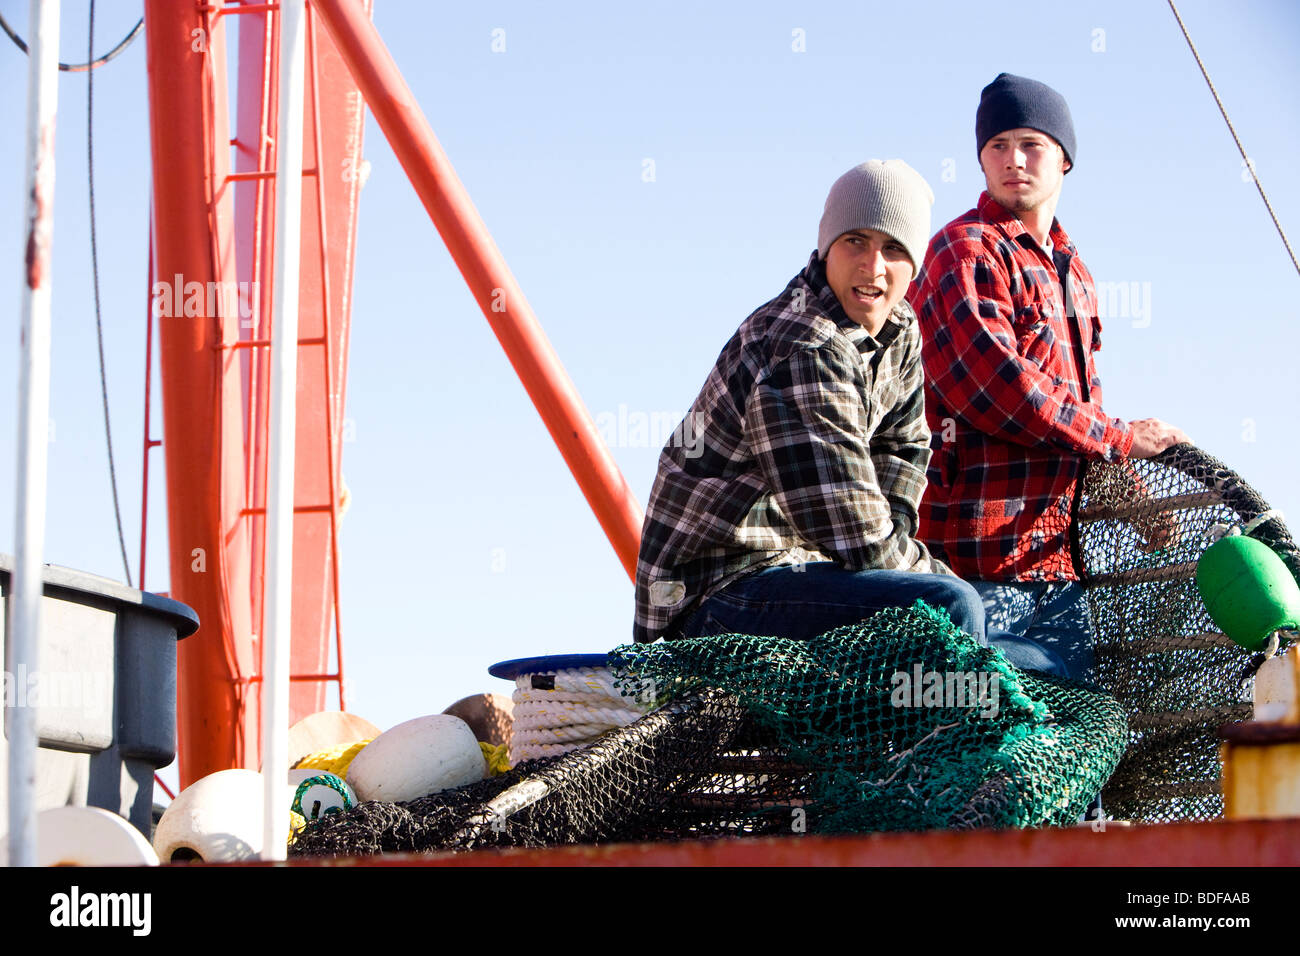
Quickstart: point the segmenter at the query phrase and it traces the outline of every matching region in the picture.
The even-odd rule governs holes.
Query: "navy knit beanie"
[[[1073,166],[1076,149],[1075,133],[1069,108],[1064,98],[1053,89],[1040,82],[1006,73],[1002,73],[982,91],[976,118],[977,157],[990,138],[1008,130],[1022,128],[1035,129],[1053,138],[1062,147],[1067,161]]]

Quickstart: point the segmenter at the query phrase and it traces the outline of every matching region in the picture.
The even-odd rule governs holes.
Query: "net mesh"
[[[1095,686],[1018,672],[994,649],[980,647],[939,612],[924,607],[886,612],[807,642],[760,636],[726,635],[615,649],[609,664],[628,696],[652,694],[662,707],[578,751],[522,763],[505,775],[401,805],[370,802],[311,823],[291,848],[291,855],[351,855],[615,841],[649,841],[750,833],[846,832],[1071,824],[1105,783],[1106,811],[1120,818],[1160,821],[1221,816],[1217,728],[1250,716],[1250,679],[1261,662],[1215,631],[1194,584],[1195,562],[1224,526],[1245,524],[1268,510],[1267,504],[1222,463],[1187,445],[1151,460],[1093,465],[1084,480],[1077,543],[1096,634]],[[1271,519],[1250,532],[1274,548],[1300,580],[1300,555],[1280,519]]]
[[[1111,695],[1080,684],[1017,672],[997,650],[981,647],[939,612],[919,604],[911,610],[893,610],[806,642],[770,637],[725,635],[615,649],[609,664],[631,697],[651,690],[666,706],[578,752],[522,764],[507,776],[402,805],[368,803],[317,822],[299,837],[294,854],[335,854],[660,839],[745,833],[817,833],[1042,825],[1074,822],[1113,771],[1124,751],[1125,711]]]
[[[1152,459],[1093,465],[1085,478],[1079,524],[1079,544],[1095,638],[1097,683],[1121,701],[1129,717],[1129,749],[1103,793],[1106,811],[1119,818],[1156,822],[1219,817],[1223,811],[1218,750],[1220,725],[1251,717],[1252,678],[1264,657],[1250,654],[1220,633],[1208,615],[1195,584],[1196,560],[1225,528],[1244,525],[1270,510],[1266,502],[1222,462],[1191,446],[1179,445]],[[1300,579],[1300,554],[1280,517],[1267,519],[1249,533],[1273,547],[1294,576]]]

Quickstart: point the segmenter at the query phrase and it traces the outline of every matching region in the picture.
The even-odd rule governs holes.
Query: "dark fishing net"
[[[1104,791],[1106,812],[1120,818],[1157,822],[1222,816],[1218,729],[1221,725],[1251,718],[1252,677],[1264,657],[1250,654],[1221,633],[1208,616],[1195,582],[1196,562],[1226,526],[1243,526],[1269,510],[1268,504],[1223,463],[1189,445],[1179,445],[1150,460],[1091,465],[1085,479],[1079,525],[1079,542],[1095,638],[1097,683],[1118,698],[1129,714],[1129,750]],[[1269,518],[1249,533],[1273,547],[1293,574],[1300,580],[1300,554],[1280,518]]]
[[[727,635],[617,648],[609,666],[630,696],[651,692],[666,706],[580,751],[521,765],[506,776],[402,805],[369,803],[314,823],[296,840],[293,854],[344,854],[661,839],[753,833],[848,832],[1066,824],[1075,822],[1119,762],[1128,733],[1123,709],[1113,697],[1090,686],[1018,672],[996,650],[980,647],[939,612],[919,604],[915,609],[888,611],[806,642],[767,637]]]
[[[311,823],[290,847],[290,855],[346,855],[512,846],[537,847],[569,843],[660,839],[672,836],[673,821],[664,814],[683,794],[705,789],[720,748],[727,748],[743,722],[743,713],[733,702],[718,694],[704,694],[674,702],[578,751],[523,762],[504,775],[402,804],[369,802]]]

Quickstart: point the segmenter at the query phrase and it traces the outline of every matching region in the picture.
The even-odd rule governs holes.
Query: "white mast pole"
[[[50,378],[51,260],[55,159],[54,151],[60,0],[31,0],[28,30],[30,40],[28,82],[25,268],[21,305],[15,567],[14,571],[7,670],[26,688],[26,676],[37,673],[43,584],[42,561],[45,524]],[[31,866],[36,864],[36,761],[39,742],[36,708],[28,705],[23,692],[8,711],[9,865]]]
[[[263,686],[264,860],[285,860],[289,830],[289,809],[283,797],[287,786],[294,497],[301,203],[305,45],[304,0],[280,0],[280,51],[273,307],[267,524],[266,629],[263,645]]]

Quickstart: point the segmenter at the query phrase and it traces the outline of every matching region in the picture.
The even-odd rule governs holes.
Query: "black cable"
[[[61,62],[57,65],[60,71],[73,72],[90,71],[108,62],[117,56],[137,37],[143,26],[143,16],[131,31],[109,52],[98,58],[93,58],[93,48],[88,53],[89,61],[81,64],[66,64]],[[16,34],[0,13],[0,27],[18,47],[24,54],[28,53],[28,48],[24,40]]]
[[[93,70],[87,70],[88,83],[87,104],[87,142],[89,197],[89,214],[93,283],[101,386],[110,478],[117,529],[127,586],[133,586],[125,542],[118,494],[112,443],[103,337],[97,254],[94,196],[93,153]],[[89,7],[88,45],[93,56],[94,0],[90,0]]]

